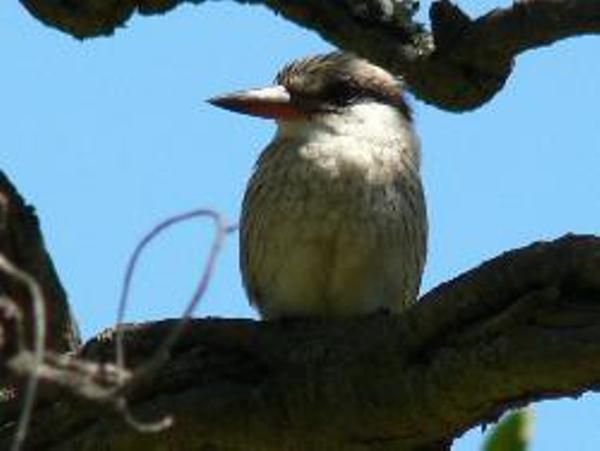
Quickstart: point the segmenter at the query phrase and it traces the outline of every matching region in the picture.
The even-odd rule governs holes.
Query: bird
[[[303,57],[285,65],[270,86],[216,96],[208,100],[211,104],[235,112],[275,120],[277,127],[273,139],[260,154],[244,194],[240,224],[240,266],[243,284],[250,303],[264,321],[292,318],[342,318],[366,315],[381,311],[397,315],[416,302],[426,259],[428,227],[426,205],[420,173],[421,157],[420,142],[414,128],[412,113],[404,94],[404,82],[382,68],[352,53],[336,52]]]

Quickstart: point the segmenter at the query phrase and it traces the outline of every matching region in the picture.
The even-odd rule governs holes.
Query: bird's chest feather
[[[354,106],[344,114],[315,117],[311,121],[288,124],[281,124],[272,157],[279,170],[287,172],[288,184],[308,184],[311,192],[315,191],[323,196],[337,197],[341,196],[340,200],[349,195],[383,191],[399,182],[405,174],[417,173],[419,163],[419,147],[411,127],[396,110],[384,105],[372,104]]]
[[[250,183],[245,203],[246,214],[258,215],[257,220],[277,226],[316,230],[322,226],[330,230],[337,223],[353,229],[352,223],[359,225],[364,221],[395,222],[402,220],[403,213],[408,211],[408,199],[412,185],[418,183],[419,147],[411,126],[394,110],[385,106],[365,105],[358,106],[344,115],[329,115],[310,122],[282,124],[275,139],[261,155]]]
[[[388,210],[396,208],[401,201],[403,181],[414,168],[410,168],[410,162],[403,160],[402,146],[406,144],[394,139],[384,140],[362,139],[340,137],[326,142],[315,141],[296,143],[283,141],[275,148],[269,150],[272,154],[270,159],[259,164],[255,178],[271,204],[283,213],[303,215],[325,215],[332,216],[345,215],[347,220],[353,217],[362,217],[382,209]]]

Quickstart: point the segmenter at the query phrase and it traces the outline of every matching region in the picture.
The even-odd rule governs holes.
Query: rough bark
[[[66,294],[61,284],[50,257],[46,250],[40,228],[39,221],[32,206],[28,205],[13,186],[6,175],[0,171],[0,253],[16,266],[34,277],[41,286],[46,304],[46,327],[48,331],[45,344],[47,349],[55,351],[71,351],[79,347],[79,338],[76,325],[70,311]],[[22,316],[25,329],[25,341],[31,347],[33,331],[32,302],[25,287],[10,276],[0,272],[0,296],[5,298],[4,308],[0,310],[0,354],[5,358],[15,352],[19,346],[16,339],[15,318],[11,316],[9,305],[16,307]]]
[[[245,320],[202,319],[192,322],[185,337],[174,347],[170,361],[153,381],[140,384],[130,394],[136,413],[145,419],[173,413],[175,426],[159,435],[143,435],[128,428],[119,418],[99,415],[97,406],[60,396],[37,411],[30,435],[29,449],[78,450],[182,449],[239,450],[382,450],[445,449],[450,440],[474,425],[496,419],[504,410],[542,399],[579,395],[600,382],[600,237],[570,235],[552,242],[541,242],[502,255],[433,290],[401,317],[378,315],[350,321],[297,321],[268,323]],[[149,356],[173,326],[174,320],[129,327],[125,339],[131,366],[137,365]],[[115,334],[109,330],[86,345],[80,355],[85,359],[112,360]],[[0,448],[6,445],[11,429],[0,428]]]
[[[416,96],[441,108],[453,111],[463,111],[479,107],[501,90],[512,70],[514,58],[522,52],[573,36],[600,32],[600,2],[593,0],[522,0],[504,8],[499,8],[473,20],[447,0],[440,0],[433,3],[430,11],[432,31],[428,32],[410,19],[415,1],[409,0],[338,0],[334,1],[308,0],[236,0],[240,3],[265,5],[297,24],[316,31],[325,39],[341,48],[361,54],[403,77]],[[45,23],[79,38],[111,34],[128,20],[135,11],[144,14],[163,13],[184,2],[200,4],[206,0],[113,0],[109,1],[81,0],[21,0],[22,4],[36,17]]]

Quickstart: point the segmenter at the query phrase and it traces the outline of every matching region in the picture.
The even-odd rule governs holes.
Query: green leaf
[[[532,410],[528,408],[509,413],[496,425],[488,435],[483,446],[483,451],[526,451],[530,440],[534,417]]]

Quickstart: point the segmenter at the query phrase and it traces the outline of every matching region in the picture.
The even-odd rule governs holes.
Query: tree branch
[[[494,419],[506,409],[542,399],[579,395],[600,382],[600,238],[589,236],[567,236],[552,242],[539,243],[506,253],[433,290],[401,317],[377,315],[350,321],[295,321],[266,323],[247,320],[197,319],[174,349],[171,360],[156,380],[143,383],[131,393],[135,413],[149,419],[165,414],[175,415],[175,427],[159,435],[141,435],[126,428],[116,417],[98,418],[97,406],[82,407],[81,401],[62,400],[37,412],[31,429],[30,449],[42,450],[52,445],[59,449],[160,449],[168,444],[171,449],[351,450],[438,449],[465,430],[481,422]],[[133,367],[142,363],[174,325],[173,320],[130,327],[124,338]],[[114,359],[114,331],[109,331],[87,344],[80,357],[108,362]],[[0,427],[0,449],[10,435],[10,429]]]
[[[428,33],[411,19],[416,2],[412,0],[338,0],[325,2],[321,0],[237,0],[238,3],[263,4],[299,25],[316,31],[325,39],[341,48],[355,52],[372,60],[398,75],[402,75],[416,96],[441,108],[454,111],[462,111],[477,108],[493,97],[503,86],[511,72],[514,57],[523,52],[573,36],[600,32],[600,2],[593,0],[521,0],[508,7],[495,10],[473,21],[449,0],[440,0],[433,3],[430,12],[432,23],[432,33]],[[21,0],[22,4],[39,20],[79,38],[113,34],[116,28],[123,25],[136,10],[142,14],[163,13],[184,2],[202,3],[206,0],[116,0],[99,2],[94,0]]]
[[[45,344],[47,349],[57,351],[72,351],[79,346],[79,338],[76,324],[70,312],[66,294],[59,280],[52,262],[46,250],[40,228],[38,219],[32,206],[26,204],[6,175],[0,171],[0,253],[21,270],[31,275],[41,286],[46,304],[46,327],[49,332]],[[18,310],[25,324],[25,337],[30,346],[33,326],[32,311],[32,300],[24,286],[13,277],[1,273],[0,278],[0,297],[10,300]],[[14,320],[6,316],[0,309],[0,330],[5,329],[5,343],[0,338],[0,371],[6,358],[16,351],[19,346],[16,339]]]

